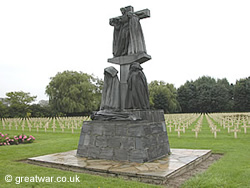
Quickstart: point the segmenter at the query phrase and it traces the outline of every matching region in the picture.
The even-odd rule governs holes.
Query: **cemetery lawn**
[[[27,144],[7,146],[0,146],[0,187],[86,187],[91,187],[95,188],[112,187],[162,187],[160,186],[146,184],[134,181],[128,181],[118,178],[105,177],[73,172],[27,164],[19,161],[32,157],[77,149],[80,134],[79,130],[73,134],[69,132],[62,133],[57,131],[53,133],[52,130],[46,132],[40,131],[37,133],[34,127],[30,133],[28,129],[23,130],[26,135],[32,135],[36,138],[35,142],[31,144]],[[213,153],[218,153],[223,154],[222,158],[210,166],[206,172],[195,176],[184,183],[181,187],[250,187],[250,130],[245,134],[241,131],[238,135],[237,139],[234,138],[233,133],[229,133],[221,128],[221,132],[217,132],[217,138],[215,139],[210,131],[206,117],[203,117],[202,129],[197,138],[195,138],[195,133],[191,131],[194,126],[193,124],[185,133],[181,133],[181,137],[177,138],[177,132],[173,131],[168,133],[171,148],[200,149],[211,149]],[[25,177],[32,177],[36,176],[43,177],[49,176],[58,177],[74,177],[78,175],[80,182],[56,182],[50,183],[42,182],[38,183],[32,182],[21,182],[20,184],[16,184],[15,178],[19,176]],[[14,136],[23,133],[22,130],[13,130],[3,129],[0,122],[0,132],[9,134]],[[5,181],[5,175],[12,175],[13,179],[11,183]]]

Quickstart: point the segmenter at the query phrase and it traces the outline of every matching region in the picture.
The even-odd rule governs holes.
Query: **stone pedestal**
[[[164,117],[163,111],[159,110],[134,110],[133,113],[142,118],[141,121],[94,121],[86,121],[83,123],[77,152],[77,156],[78,156],[96,159],[103,159],[123,161],[137,162],[141,163],[154,160],[165,156],[169,154],[170,150]]]

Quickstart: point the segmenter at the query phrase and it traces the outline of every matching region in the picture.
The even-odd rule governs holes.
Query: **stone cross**
[[[45,131],[46,133],[46,129],[47,130],[49,126],[49,122],[46,122],[44,126]]]
[[[29,132],[31,132],[32,125],[28,122]]]
[[[169,132],[172,132],[172,129],[171,128],[175,126],[172,125],[170,123],[167,127],[169,128]]]
[[[217,132],[221,131],[219,130],[221,129],[217,129],[215,125],[213,128],[212,126],[212,133],[214,133],[214,138],[217,138]]]
[[[234,132],[234,138],[237,138],[237,132],[240,132],[239,128],[238,130],[237,127],[234,127],[234,129],[230,131],[233,132]]]
[[[229,125],[225,125],[225,128],[228,128],[228,133],[230,133],[230,128],[234,126],[227,124]]]
[[[16,121],[15,124],[16,130],[18,130],[18,123]]]
[[[74,133],[74,129],[75,129],[73,122],[72,124],[71,128],[72,132],[72,135]]]
[[[244,128],[244,132],[246,135],[247,132],[247,128],[250,128],[250,126],[248,126],[245,124],[240,127]]]
[[[9,128],[10,131],[12,126],[12,125],[11,121],[8,126]]]
[[[39,126],[40,128],[39,124],[36,125],[37,131],[38,133],[39,131]]]
[[[127,82],[130,64],[135,63],[133,62],[143,63],[151,59],[151,56],[147,54],[144,52],[141,53],[131,54],[123,56],[116,57],[108,59],[108,62],[120,65],[120,84],[121,104],[121,109],[124,109],[125,107],[125,101],[128,88]],[[145,9],[140,11],[135,12],[132,10],[134,10],[132,6],[128,6],[127,8],[128,8],[141,19],[147,18],[150,17],[150,11],[149,9]],[[110,21],[121,18],[121,16],[117,16],[119,17],[111,18]]]
[[[180,139],[180,132],[184,130],[182,129],[178,126],[178,128],[174,130],[178,132],[178,136]]]
[[[65,128],[65,127],[62,123],[60,126],[60,127],[62,130],[63,133]]]
[[[185,133],[185,128],[188,128],[188,125],[183,124],[181,127],[183,128],[183,133]]]
[[[53,132],[55,132],[56,128],[57,128],[55,124],[53,123],[52,129],[53,127]]]
[[[40,128],[42,128],[42,122],[40,120],[39,126],[40,124]]]
[[[22,125],[21,124],[22,130],[23,132],[25,127],[24,121]]]
[[[194,127],[196,128],[191,130],[195,132],[195,137],[198,138],[198,133],[200,130],[201,129],[197,126],[198,127]]]
[[[179,126],[179,124],[176,120],[174,123],[175,128]]]

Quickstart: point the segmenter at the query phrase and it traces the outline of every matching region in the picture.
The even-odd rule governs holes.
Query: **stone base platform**
[[[92,159],[101,159],[122,161],[139,162],[141,163],[155,160],[164,156],[168,155],[170,151],[168,139],[165,122],[131,121],[85,121],[83,124],[78,146],[77,155],[81,157],[86,157]]]
[[[137,162],[142,163],[152,161],[170,154],[170,149],[166,127],[163,110],[125,110],[118,114],[129,113],[141,119],[139,120],[113,120],[105,121],[101,120],[85,121],[83,123],[77,151],[77,156],[86,157],[90,159],[101,159],[122,161]]]
[[[107,176],[120,177],[126,179],[139,181],[147,183],[162,184],[167,183],[170,178],[180,175],[193,168],[200,163],[208,158],[211,154],[211,150],[203,150],[181,149],[171,149],[171,155],[165,157],[151,162],[139,163],[124,161],[115,161],[99,159],[89,159],[81,157],[76,157],[76,150],[61,153],[57,153],[53,154],[30,158],[27,161],[28,163],[43,166],[57,168],[64,170],[66,170],[83,173],[87,173]]]

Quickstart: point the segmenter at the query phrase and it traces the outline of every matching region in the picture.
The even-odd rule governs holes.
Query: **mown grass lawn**
[[[69,151],[77,148],[80,133],[79,131],[73,134],[69,131],[64,133],[59,132],[53,133],[51,129],[45,133],[41,131],[37,133],[36,129],[32,129],[32,133],[25,129],[24,133],[28,135],[32,135],[36,138],[35,142],[31,144],[27,144],[7,146],[0,146],[0,187],[61,187],[91,187],[95,188],[110,187],[160,187],[160,186],[145,184],[133,181],[126,181],[122,179],[116,178],[96,176],[87,174],[64,171],[57,169],[49,168],[23,163],[18,161],[27,158],[59,152]],[[171,148],[204,149],[211,149],[213,153],[221,153],[225,155],[222,158],[211,166],[205,173],[196,176],[185,182],[181,187],[250,187],[250,129],[248,133],[240,132],[237,139],[234,138],[233,133],[227,133],[227,131],[221,128],[221,132],[217,132],[217,138],[215,139],[210,131],[206,118],[204,116],[202,130],[199,134],[197,140],[195,137],[194,132],[191,131],[193,127],[188,128],[185,134],[181,133],[181,137],[177,138],[177,132],[168,132]],[[69,179],[78,175],[80,182],[72,183],[74,182],[44,182],[40,183],[32,182],[20,182],[20,184],[14,179],[21,176],[24,177],[32,177],[36,176],[43,177],[49,176],[58,177],[65,177]],[[21,130],[3,130],[0,124],[0,132],[7,133],[10,135],[15,135],[23,133]],[[5,182],[5,175],[11,175],[13,179],[12,182]]]

